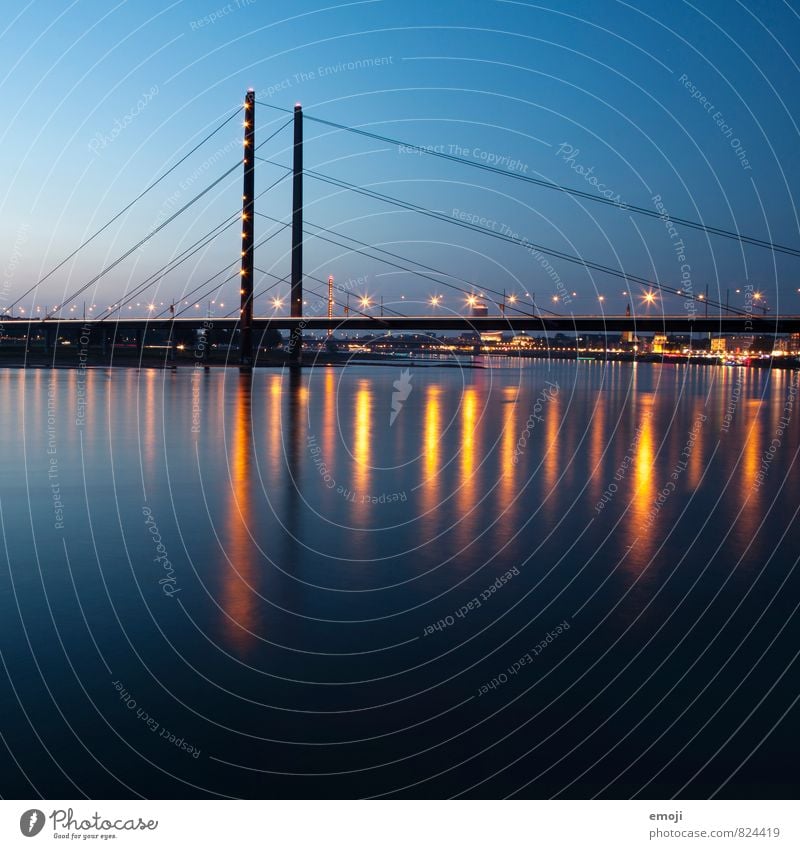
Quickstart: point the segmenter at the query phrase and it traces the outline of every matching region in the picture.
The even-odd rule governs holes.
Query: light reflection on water
[[[786,506],[800,503],[800,476],[792,473],[800,440],[795,416],[760,486],[754,485],[797,376],[791,372],[536,361],[491,370],[412,366],[411,392],[390,425],[396,368],[324,368],[284,372],[0,371],[0,399],[10,428],[4,453],[2,518],[11,564],[3,596],[2,647],[12,666],[26,654],[14,630],[16,599],[32,627],[41,622],[42,587],[59,600],[54,615],[67,645],[88,659],[81,613],[67,602],[78,592],[97,642],[172,724],[208,736],[207,748],[242,764],[265,744],[229,737],[225,728],[260,729],[262,719],[251,705],[276,704],[269,738],[334,740],[355,733],[346,711],[380,703],[399,707],[359,716],[366,730],[385,733],[462,702],[544,631],[579,611],[569,635],[552,654],[568,665],[519,708],[527,716],[588,669],[618,639],[623,657],[646,645],[653,665],[718,594],[719,625],[743,597],[750,622],[770,599],[797,528]],[[161,573],[141,517],[143,503],[153,511],[177,578],[180,594],[168,600],[157,583]],[[435,639],[421,636],[427,626],[476,598],[512,566],[520,575]],[[48,469],[48,391],[55,411],[56,453],[65,527],[55,528]],[[684,703],[726,658],[718,644],[685,682]],[[230,784],[246,796],[247,786],[207,760],[200,773],[209,788]],[[484,715],[484,700],[453,716],[454,727],[470,727]],[[364,795],[378,788],[354,776],[338,787],[344,795]],[[337,762],[313,749],[302,756],[311,773]],[[597,683],[589,673],[574,695],[583,704],[595,694]],[[303,711],[334,712],[322,728],[305,724]],[[400,784],[407,778],[399,767],[379,779],[381,790]],[[78,393],[86,389],[87,422],[75,426]],[[541,421],[529,418],[548,383],[560,387],[540,405]],[[283,749],[269,752],[279,772],[294,763]],[[75,710],[65,678],[56,669],[53,684]],[[477,751],[493,739],[471,731],[467,751]],[[600,721],[613,706],[604,701],[581,722]],[[187,718],[179,703],[188,700],[209,721]],[[153,622],[168,635],[180,654],[166,652]],[[42,563],[41,581],[36,576],[33,537]],[[64,545],[77,571],[64,570]],[[657,498],[671,480],[675,484],[661,505]],[[140,673],[141,661],[161,683]],[[587,642],[572,656],[579,633]]]

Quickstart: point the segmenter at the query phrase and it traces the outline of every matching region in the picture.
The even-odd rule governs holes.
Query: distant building
[[[712,338],[710,342],[710,349],[712,353],[722,353],[726,352],[727,348],[727,341],[725,337],[719,336],[721,337]]]
[[[748,351],[752,349],[754,338],[752,335],[731,335],[727,337],[727,350],[731,350],[739,352]]]
[[[523,332],[513,336],[510,342],[510,345],[515,348],[530,348],[534,347],[535,340]]]
[[[621,335],[620,339],[620,343],[624,346],[630,346],[634,344],[635,340],[633,331],[624,331]],[[625,315],[629,318],[631,317],[631,308],[629,303],[626,307]]]

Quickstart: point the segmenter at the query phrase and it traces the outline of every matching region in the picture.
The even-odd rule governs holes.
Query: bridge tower
[[[292,229],[291,266],[291,300],[290,315],[295,318],[302,318],[303,308],[303,141],[302,105],[298,102],[294,108],[293,178]],[[290,358],[299,361],[301,357],[302,343],[302,324],[292,331],[289,347]]]
[[[254,204],[255,184],[255,93],[253,89],[248,89],[244,105],[244,120],[243,165],[244,172],[242,204],[242,240],[240,282],[241,305],[240,314],[240,367],[249,368],[253,365],[252,347],[253,293],[254,263],[254,226],[255,208]]]

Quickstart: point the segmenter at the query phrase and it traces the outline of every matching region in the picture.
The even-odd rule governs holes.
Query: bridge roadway
[[[660,315],[646,316],[602,315],[546,316],[519,315],[476,317],[449,314],[416,316],[335,316],[331,322],[326,316],[312,315],[297,319],[286,316],[256,316],[253,320],[254,331],[259,332],[268,328],[290,331],[299,325],[306,331],[324,331],[332,326],[335,330],[368,333],[414,331],[426,333],[476,331],[480,332],[509,331],[543,333],[620,333],[626,331],[644,333],[718,333],[752,335],[786,334],[800,332],[800,315],[715,315],[690,317],[686,315]],[[232,331],[238,329],[238,319],[194,316],[166,318],[48,319],[24,319],[4,317],[0,318],[0,328],[4,334],[23,335],[29,327],[32,333],[39,334],[45,328],[50,336],[57,326],[59,333],[66,331],[72,336],[87,325],[96,331],[102,327],[112,334],[135,332],[146,328],[159,329],[168,333],[171,326],[177,336],[205,326]]]

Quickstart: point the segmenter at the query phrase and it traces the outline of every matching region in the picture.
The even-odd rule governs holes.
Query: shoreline
[[[406,352],[394,355],[384,354],[305,352],[300,363],[293,362],[282,352],[263,353],[248,369],[260,369],[325,366],[330,367],[344,367],[356,365],[390,367],[486,369],[490,367],[488,360],[537,360],[596,363],[614,363],[621,362],[660,365],[699,365],[713,367],[795,370],[800,368],[800,358],[791,356],[755,358],[748,363],[730,363],[702,356],[647,354],[635,356],[627,353],[584,355],[556,350],[531,352],[463,354],[440,358],[423,355],[414,356]],[[39,350],[20,356],[18,352],[5,357],[6,352],[0,350],[0,369],[99,370],[115,368],[148,369],[167,371],[237,369],[244,368],[232,358],[216,357],[201,359],[194,356],[192,352],[181,352],[171,358],[164,356],[138,356],[127,351],[105,355],[100,351],[93,351],[83,358],[64,356],[67,352],[59,349],[59,357]]]

